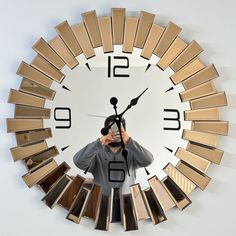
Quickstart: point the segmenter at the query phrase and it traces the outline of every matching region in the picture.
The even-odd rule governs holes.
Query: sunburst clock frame
[[[26,166],[28,172],[22,176],[28,187],[38,185],[46,193],[42,200],[51,208],[57,204],[68,210],[67,219],[79,223],[82,217],[89,217],[95,220],[95,229],[108,230],[110,222],[113,222],[112,215],[114,194],[120,194],[121,222],[125,230],[138,230],[138,221],[142,219],[150,219],[155,225],[166,220],[165,212],[176,206],[181,210],[188,206],[191,202],[188,196],[197,186],[202,190],[208,185],[211,178],[206,175],[206,171],[211,163],[219,164],[223,154],[222,150],[217,149],[219,135],[228,135],[228,121],[220,121],[220,107],[227,105],[225,92],[217,92],[213,82],[218,76],[218,72],[213,64],[206,66],[198,56],[203,50],[197,42],[186,43],[179,35],[182,29],[171,21],[164,27],[154,23],[155,15],[144,11],[140,12],[139,18],[127,16],[124,8],[112,8],[111,16],[97,17],[96,11],[90,11],[82,14],[83,22],[70,26],[66,20],[55,27],[58,34],[51,40],[47,42],[41,37],[32,47],[37,54],[30,64],[22,61],[17,71],[18,75],[23,77],[19,90],[11,89],[9,95],[9,103],[15,104],[15,117],[7,119],[7,131],[15,133],[18,146],[10,149],[14,161],[22,161]],[[182,138],[188,141],[186,149],[178,148],[175,154],[180,160],[176,166],[169,164],[164,167],[166,177],[160,180],[155,176],[148,179],[150,187],[142,190],[139,183],[130,186],[131,194],[121,194],[118,189],[113,189],[110,197],[102,196],[101,188],[91,181],[80,176],[73,176],[69,174],[69,165],[65,162],[58,165],[54,158],[59,152],[56,146],[48,147],[46,140],[52,136],[51,129],[43,127],[43,119],[50,117],[50,109],[44,107],[46,99],[53,100],[56,92],[50,88],[53,83],[62,83],[66,76],[60,70],[66,65],[72,69],[78,65],[77,56],[83,53],[87,60],[95,56],[94,48],[102,47],[105,54],[113,51],[113,45],[122,45],[123,53],[132,53],[135,47],[141,49],[141,57],[149,60],[154,53],[160,59],[155,63],[162,71],[169,67],[174,72],[170,78],[174,85],[181,83],[185,90],[179,94],[182,102],[188,102],[192,110],[184,111],[184,119],[192,122],[191,130],[183,130]]]

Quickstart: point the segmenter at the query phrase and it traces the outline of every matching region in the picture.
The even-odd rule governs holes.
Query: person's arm
[[[83,170],[86,170],[89,166],[88,172],[93,172],[96,165],[96,155],[102,148],[103,147],[101,143],[99,137],[98,139],[88,144],[74,155],[73,160],[74,164],[79,168]]]
[[[145,167],[149,165],[153,162],[154,159],[152,153],[150,152],[145,148],[141,146],[138,142],[134,140],[130,137],[129,136],[129,140],[127,143],[126,147],[127,151],[132,153],[133,155],[134,163],[136,167]]]

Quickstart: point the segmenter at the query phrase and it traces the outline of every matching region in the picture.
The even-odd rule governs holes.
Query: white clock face
[[[122,46],[114,46],[114,53],[103,54],[102,48],[95,49],[96,56],[88,60],[82,55],[78,56],[79,65],[72,70],[65,66],[61,71],[67,76],[61,84],[53,83],[52,89],[56,90],[56,95],[53,101],[47,101],[45,107],[50,108],[52,112],[50,119],[44,121],[44,127],[52,127],[53,137],[48,140],[48,146],[54,145],[63,150],[57,158],[58,162],[66,161],[71,167],[71,173],[85,176],[82,170],[78,169],[73,162],[73,157],[75,153],[89,143],[101,136],[101,130],[104,126],[105,117],[114,114],[114,109],[110,102],[111,97],[118,97],[118,113],[122,112],[130,102],[131,99],[136,97],[147,88],[148,89],[139,100],[138,104],[126,112],[124,116],[126,120],[126,130],[128,135],[150,151],[154,157],[154,162],[147,168],[150,173],[148,177],[143,167],[137,170],[136,182],[141,184],[141,187],[148,187],[147,179],[154,174],[161,179],[166,175],[162,170],[165,165],[169,163],[175,164],[179,161],[174,155],[175,150],[179,147],[186,147],[186,141],[181,138],[183,129],[190,129],[190,122],[184,121],[183,110],[189,110],[189,103],[181,103],[178,93],[184,90],[181,83],[175,87],[169,78],[173,73],[169,68],[163,71],[156,66],[158,59],[154,54],[150,60],[143,59],[140,55],[140,49],[135,48],[132,54],[122,53]],[[87,173],[86,177],[92,177],[91,173]],[[177,118],[174,120],[168,120],[168,118]],[[118,68],[118,66],[123,66],[123,68]],[[177,119],[178,114],[181,116]]]

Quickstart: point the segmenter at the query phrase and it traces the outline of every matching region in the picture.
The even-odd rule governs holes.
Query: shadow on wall
[[[224,152],[224,154],[221,162],[220,165],[228,168],[236,169],[236,154],[234,153]]]
[[[230,109],[236,109],[236,94],[225,94],[227,95],[228,105]]]

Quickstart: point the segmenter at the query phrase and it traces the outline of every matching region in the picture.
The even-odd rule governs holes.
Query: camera
[[[121,141],[120,135],[118,127],[116,123],[114,123],[111,127],[111,128],[113,132],[115,137],[114,141],[117,141],[115,142],[120,141]],[[121,129],[123,127],[121,123]]]

